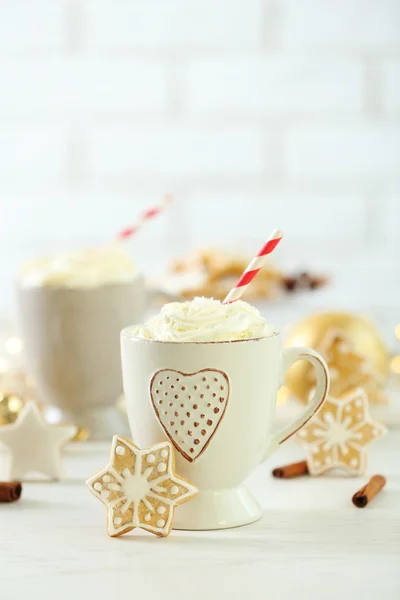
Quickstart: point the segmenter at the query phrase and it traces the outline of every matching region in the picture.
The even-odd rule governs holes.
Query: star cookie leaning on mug
[[[96,473],[86,481],[90,491],[107,506],[107,531],[109,536],[117,537],[138,527],[162,537],[168,536],[171,530],[176,506],[193,498],[198,492],[197,488],[187,480],[175,474],[175,464],[172,444],[168,442],[163,442],[142,450],[132,442],[121,436],[114,436],[112,444],[110,462],[105,468]]]
[[[365,447],[386,433],[386,428],[380,423],[372,419],[369,411],[368,396],[362,388],[356,388],[340,398],[329,397],[323,406],[297,434],[297,441],[306,447],[308,469],[311,475],[319,475],[336,468],[343,470],[352,475],[360,475],[365,472],[367,463],[367,455]]]

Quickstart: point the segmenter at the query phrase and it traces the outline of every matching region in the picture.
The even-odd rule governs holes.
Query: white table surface
[[[369,477],[353,478],[343,476],[305,477],[284,481],[270,477],[271,467],[304,457],[301,448],[290,441],[252,475],[247,483],[264,507],[264,517],[256,523],[235,529],[211,532],[172,532],[168,538],[157,538],[138,529],[118,539],[109,539],[105,532],[105,507],[90,494],[83,480],[108,462],[109,444],[71,444],[64,451],[67,478],[61,483],[25,483],[21,500],[13,504],[0,504],[0,600],[41,599],[118,598],[120,594],[133,599],[159,600],[200,599],[327,600],[348,599],[399,600],[400,593],[400,430],[393,430],[370,449],[368,474],[381,473],[388,477],[388,485],[365,509],[356,509],[351,502],[351,496]],[[0,465],[5,460],[0,454]]]

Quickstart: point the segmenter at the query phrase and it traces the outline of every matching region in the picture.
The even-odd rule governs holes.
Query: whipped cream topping
[[[114,243],[106,246],[95,248],[85,248],[69,253],[35,259],[25,264],[22,268],[19,275],[19,281],[21,285],[29,287],[47,286],[77,288],[85,288],[114,283],[120,283],[132,281],[137,275],[137,270],[131,258],[121,243]]]
[[[135,337],[154,340],[174,342],[192,342],[229,341],[265,337],[269,336],[275,331],[274,327],[267,324],[257,309],[242,300],[229,304],[223,304],[219,301],[209,298],[197,297],[193,300],[185,302],[172,302],[164,305],[159,314],[150,319],[147,323],[130,328],[130,333]]]

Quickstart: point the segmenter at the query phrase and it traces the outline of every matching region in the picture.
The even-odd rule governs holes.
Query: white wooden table
[[[87,597],[94,600],[122,597],[151,600],[243,599],[282,600],[366,600],[398,600],[400,596],[400,431],[393,430],[370,450],[368,474],[378,472],[388,476],[388,486],[364,509],[356,509],[351,502],[351,496],[368,477],[357,479],[341,476],[318,478],[304,477],[289,481],[275,480],[270,476],[271,467],[302,458],[302,449],[290,441],[249,479],[248,484],[265,508],[264,519],[251,525],[230,530],[210,532],[172,532],[168,538],[160,539],[139,530],[117,539],[109,539],[105,532],[105,508],[92,496],[83,483],[84,479],[108,462],[109,444],[71,444],[65,451],[67,479],[61,483],[25,483],[21,500],[13,504],[0,504],[0,600],[36,599],[79,599]]]

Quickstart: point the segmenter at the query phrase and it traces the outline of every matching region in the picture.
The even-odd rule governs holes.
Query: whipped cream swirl
[[[86,288],[115,283],[122,283],[131,281],[139,274],[131,258],[120,242],[101,247],[80,249],[73,252],[33,260],[23,266],[19,275],[19,281],[22,286],[31,287],[47,286],[75,288]]]
[[[242,300],[229,304],[223,304],[217,300],[197,296],[193,301],[168,303],[161,309],[160,313],[152,318],[145,324],[132,327],[129,332],[134,336],[145,339],[174,342],[194,342],[227,341],[265,337],[273,333],[275,329],[267,324],[257,309]]]

